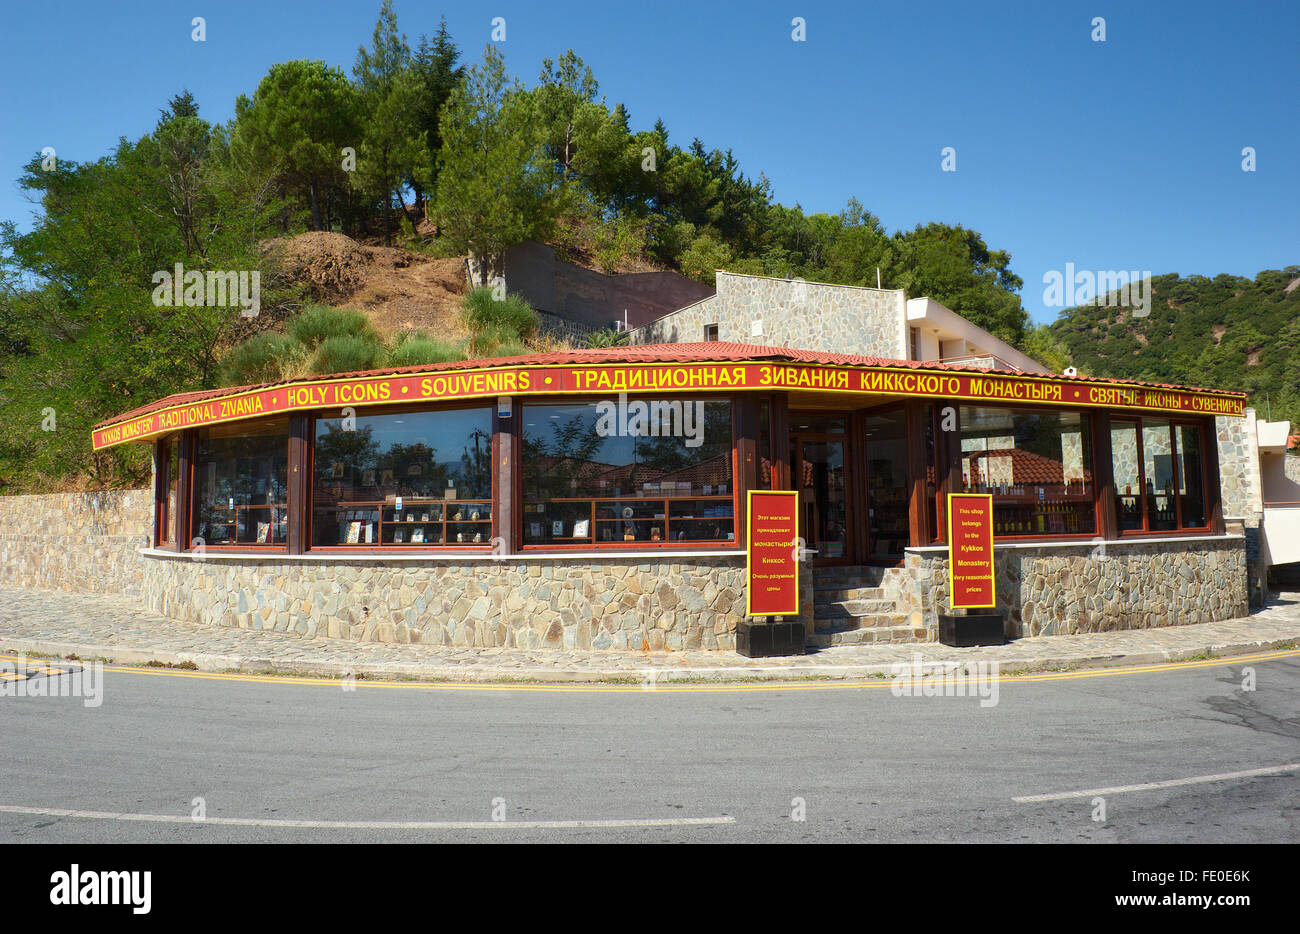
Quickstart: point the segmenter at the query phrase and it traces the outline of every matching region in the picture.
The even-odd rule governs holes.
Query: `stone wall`
[[[1241,538],[1211,540],[1147,543],[1063,544],[1040,547],[995,547],[996,605],[1005,614],[1006,634],[1010,637],[1098,632],[1220,621],[1248,614],[1246,555]],[[947,552],[917,549],[908,551],[905,563],[917,592],[912,598],[930,632],[937,632],[937,614],[950,607]]]
[[[704,341],[704,325],[716,324],[721,341],[908,359],[905,294],[900,290],[881,290],[718,272],[716,295],[632,331],[632,344]],[[762,321],[762,334],[754,335],[751,328],[755,320]]]
[[[153,498],[150,489],[19,496],[0,496],[0,584],[23,588],[91,593],[139,594],[143,574],[143,560],[136,550],[149,544],[153,522]]]
[[[1295,483],[1300,484],[1300,455],[1292,455],[1288,454],[1284,456],[1283,472],[1285,477]]]
[[[719,324],[719,340],[740,341],[740,323],[727,313],[716,295],[704,299],[630,332],[629,344],[685,343],[705,341],[704,330],[706,325]],[[758,338],[746,337],[745,342],[759,342]],[[750,327],[746,324],[742,333],[748,335]],[[725,319],[726,328],[722,327]]]
[[[1256,526],[1262,510],[1262,496],[1259,472],[1255,411],[1247,408],[1244,418],[1221,416],[1215,417],[1215,427],[1218,444],[1223,516],[1235,519],[1255,520]]]
[[[143,587],[144,605],[158,613],[187,622],[354,640],[485,647],[631,650],[734,649],[735,626],[744,615],[744,555],[646,561],[640,558],[548,558],[542,561],[508,558],[420,563],[392,561],[346,563],[248,558],[196,560],[190,557],[146,557]]]
[[[625,318],[631,326],[641,325],[711,294],[713,290],[709,286],[675,272],[661,271],[638,273],[607,274],[560,260],[550,246],[533,240],[507,249],[504,258],[504,275],[507,291],[523,295],[534,308],[593,329],[606,328]]]
[[[1266,570],[1260,559],[1260,527],[1263,514],[1263,500],[1255,410],[1247,407],[1244,418],[1217,416],[1215,422],[1219,456],[1222,508],[1227,531],[1244,535],[1245,540],[1249,602],[1251,606],[1262,606],[1267,590]]]
[[[578,347],[584,346],[587,338],[594,332],[600,330],[598,327],[564,318],[545,312],[538,312],[539,325],[538,330],[540,334],[566,340]]]

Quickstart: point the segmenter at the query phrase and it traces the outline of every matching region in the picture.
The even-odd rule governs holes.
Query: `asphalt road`
[[[1149,673],[1072,673],[1058,681],[1001,683],[997,706],[985,707],[974,697],[895,697],[885,681],[849,689],[832,685],[558,689],[342,686],[107,670],[102,705],[89,708],[77,697],[0,697],[0,842],[553,841],[1018,842],[1298,842],[1300,836],[1300,771],[1105,794],[1105,820],[1095,820],[1093,796],[1023,803],[1016,798],[1244,771],[1300,763],[1300,656],[1255,663],[1256,691],[1243,691],[1241,663],[1222,662]],[[484,822],[478,827],[335,827],[338,822]],[[49,808],[114,813],[115,819],[58,816]],[[190,819],[200,797],[207,822]],[[306,828],[256,822],[312,821]],[[142,813],[168,820],[126,820]],[[574,823],[529,828],[536,821]],[[213,818],[250,822],[218,826]]]

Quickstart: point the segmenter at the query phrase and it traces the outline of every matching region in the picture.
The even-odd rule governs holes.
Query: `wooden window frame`
[[[511,531],[513,547],[519,552],[564,554],[606,551],[635,551],[649,554],[683,552],[703,549],[744,551],[743,522],[739,504],[743,501],[739,489],[744,481],[738,452],[742,414],[739,394],[704,394],[687,392],[628,396],[628,402],[636,399],[647,401],[672,399],[729,402],[731,427],[731,470],[730,495],[732,511],[733,539],[697,540],[686,542],[621,541],[599,542],[595,539],[596,526],[593,508],[591,539],[567,544],[525,544],[524,539],[524,483],[522,470],[514,470],[514,523]],[[523,440],[522,410],[526,403],[534,406],[561,405],[591,405],[601,401],[590,396],[565,395],[522,403],[514,406],[519,419],[518,430],[514,436],[513,463],[520,463]],[[626,497],[574,497],[574,501],[584,502],[605,499],[617,501],[637,500],[648,503],[664,503],[665,537],[669,527],[669,506],[670,502],[697,500],[704,497],[676,497],[650,498]],[[723,497],[711,497],[720,502]]]
[[[411,403],[365,412],[363,416],[379,416],[457,411],[488,410],[491,422],[490,459],[490,519],[488,540],[480,544],[447,541],[397,544],[368,543],[347,543],[328,545],[314,545],[316,437],[316,422],[321,419],[335,419],[344,417],[340,408],[313,411],[306,419],[307,454],[304,479],[305,501],[303,553],[329,554],[382,553],[396,556],[409,553],[475,555],[492,552],[493,540],[499,537],[498,457],[500,430],[497,423],[499,418],[495,404],[484,401],[463,400],[444,403]],[[445,519],[446,504],[460,502],[482,502],[485,498],[450,501],[430,499],[444,504],[444,516],[440,521],[444,540],[447,526],[457,521]],[[384,504],[378,504],[381,514],[377,537],[382,538]],[[358,506],[370,507],[376,504],[357,502]]]
[[[1111,415],[1108,421],[1110,427],[1119,422],[1136,426],[1136,448],[1142,529],[1124,530],[1120,528],[1117,514],[1115,518],[1115,532],[1119,537],[1135,539],[1186,535],[1190,536],[1212,534],[1220,522],[1218,497],[1211,495],[1211,478],[1210,433],[1205,420],[1162,414],[1138,415]],[[1174,485],[1175,529],[1149,529],[1149,515],[1146,488],[1143,423],[1149,420],[1167,420],[1170,437],[1170,453],[1175,471]],[[1202,494],[1206,523],[1199,526],[1184,526],[1182,518],[1182,495],[1177,492],[1181,484],[1183,464],[1179,454],[1178,429],[1181,425],[1197,429],[1200,448]],[[1107,463],[1107,475],[1111,478],[1112,500],[1119,498],[1113,482],[1113,451]],[[1214,474],[1217,482],[1217,442],[1215,443],[1213,460]],[[1106,447],[1110,448],[1109,427]]]
[[[1028,408],[1011,403],[992,403],[981,400],[951,400],[946,403],[940,401],[935,403],[936,417],[946,404],[952,404],[956,411],[956,431],[951,433],[955,437],[947,439],[949,462],[949,483],[946,492],[961,493],[961,451],[962,423],[961,413],[963,408],[987,408],[1002,409],[1023,414],[1072,413],[1079,416],[1089,435],[1089,456],[1086,462],[1092,471],[1092,512],[1095,530],[1089,532],[1031,532],[1012,534],[994,532],[995,542],[1028,542],[1043,541],[1054,542],[1091,541],[1097,539],[1103,527],[1099,495],[1102,486],[1097,455],[1094,420],[1088,410],[1062,406]],[[946,495],[937,516],[941,536],[946,536]],[[1110,472],[1109,460],[1105,466],[1106,477]],[[998,506],[996,493],[994,495],[994,511]],[[936,433],[936,441],[942,433]]]
[[[294,416],[290,415],[273,415],[263,418],[241,420],[237,422],[203,426],[207,428],[222,427],[227,424],[248,424],[285,419],[288,423],[286,442],[286,463],[287,467],[286,500],[283,506],[286,514],[286,536],[283,544],[240,543],[211,544],[205,541],[202,545],[204,552],[252,554],[290,554],[289,544],[292,538],[294,525],[290,489],[293,483],[292,460]],[[200,467],[197,455],[200,433],[204,428],[196,428],[186,432],[190,437],[188,441],[188,471],[187,507],[184,519],[189,543],[184,550],[193,551],[192,541],[196,536],[193,522],[197,515],[197,474]],[[235,514],[237,518],[240,507],[236,507]],[[277,508],[279,504],[275,504],[268,508]]]
[[[855,494],[860,502],[856,509],[859,517],[855,523],[862,531],[859,536],[857,558],[862,565],[890,567],[901,566],[905,560],[906,549],[916,544],[917,532],[914,524],[915,516],[916,474],[914,463],[915,440],[913,430],[918,399],[890,401],[854,412],[855,444],[861,466],[856,472]],[[871,461],[865,435],[865,420],[871,414],[896,414],[901,416],[904,428],[904,448],[906,460],[905,485],[907,496],[908,537],[901,552],[877,555],[872,552],[876,538],[871,522]],[[922,435],[921,442],[923,451],[924,439]]]
[[[154,535],[153,540],[154,547],[163,550],[178,551],[178,517],[185,512],[181,498],[180,480],[181,466],[181,449],[184,438],[183,433],[173,433],[158,439],[154,445],[155,471]],[[176,444],[176,457],[171,467],[170,478],[162,474],[161,468],[165,447]],[[168,495],[168,479],[174,480],[176,493],[174,508],[169,508]]]

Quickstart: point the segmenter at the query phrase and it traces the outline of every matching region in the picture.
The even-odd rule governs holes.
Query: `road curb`
[[[656,682],[695,681],[722,683],[769,681],[849,680],[893,675],[904,662],[827,666],[794,665],[714,668],[666,667],[649,660],[640,668],[575,669],[409,664],[350,665],[326,660],[277,660],[261,657],[0,637],[0,647],[7,652],[101,660],[127,666],[146,666],[151,662],[167,667],[192,666],[202,672],[278,673],[309,677],[341,678],[350,674],[373,680],[408,680],[461,683],[501,683],[520,682],[573,683],[644,682],[653,677]],[[997,659],[924,657],[924,665],[964,666],[975,661],[998,661],[1000,672],[1038,672],[1072,668],[1108,668],[1164,664],[1210,655],[1225,659],[1265,651],[1296,643],[1297,637],[1187,647],[1182,649],[1133,653],[1086,653],[1045,658]],[[918,653],[935,643],[917,645]]]

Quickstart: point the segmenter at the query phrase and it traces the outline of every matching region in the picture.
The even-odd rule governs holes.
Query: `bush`
[[[471,356],[483,356],[502,344],[519,344],[531,338],[536,332],[540,323],[537,312],[519,295],[509,295],[501,299],[495,298],[491,287],[480,286],[473,289],[462,299],[461,322],[470,333]]]
[[[467,359],[464,348],[457,344],[422,336],[413,336],[403,340],[389,353],[387,365],[395,367],[414,366]]]
[[[255,336],[234,347],[222,361],[220,368],[221,384],[228,386],[271,382],[286,378],[287,373],[301,353],[299,342],[280,334],[264,333]]]
[[[322,306],[312,306],[302,312],[290,321],[287,328],[288,336],[309,349],[315,349],[331,338],[348,336],[359,337],[374,343],[377,339],[365,313],[351,309]]]
[[[483,354],[483,356],[500,357],[523,356],[534,352],[523,344],[516,342],[504,342],[494,346],[489,354]]]
[[[597,330],[587,334],[583,340],[584,346],[591,348],[606,348],[624,345],[629,337],[629,332],[611,327]]]
[[[382,365],[384,353],[382,346],[373,340],[358,335],[344,335],[326,338],[317,348],[310,362],[310,372],[315,375],[374,369]]]

